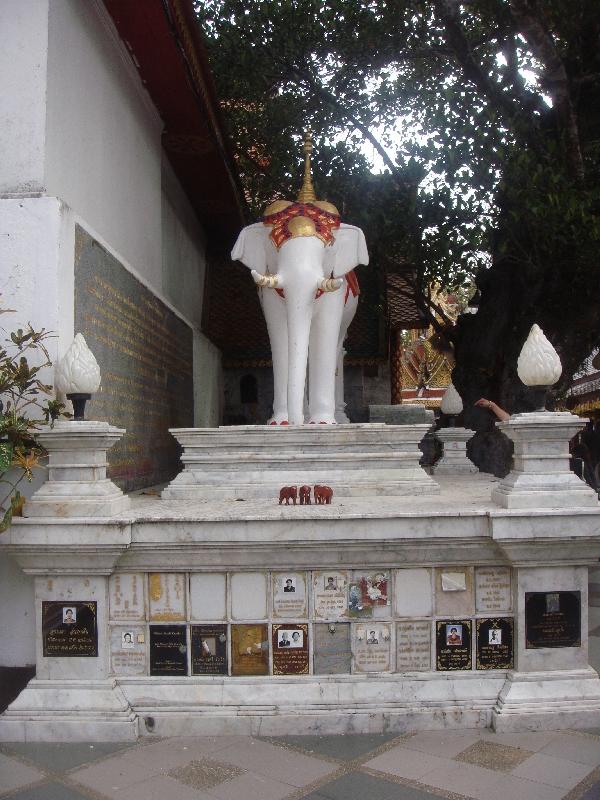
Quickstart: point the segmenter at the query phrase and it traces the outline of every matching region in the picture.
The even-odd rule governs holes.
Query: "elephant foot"
[[[309,424],[313,425],[315,424],[326,425],[336,425],[337,423],[334,419],[330,419],[328,420],[311,420]]]
[[[288,426],[290,422],[286,419],[279,421],[273,418],[267,422],[267,425],[271,426],[275,426],[279,425]]]

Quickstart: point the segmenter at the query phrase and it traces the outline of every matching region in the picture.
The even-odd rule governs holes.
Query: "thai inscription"
[[[142,573],[118,573],[111,575],[109,582],[109,597],[110,619],[114,621],[143,621],[145,617],[144,588],[145,577]]]
[[[150,621],[161,621],[168,622],[181,621],[185,620],[185,576],[181,573],[150,573],[148,577]]]
[[[307,613],[306,578],[305,573],[281,573],[273,575],[273,616],[283,618],[305,617]]]
[[[268,655],[269,647],[267,625],[235,624],[231,626],[232,644],[232,675],[242,676],[247,675],[267,675],[269,670]]]
[[[557,592],[525,592],[525,626],[526,648],[530,649],[543,648],[574,647],[581,647],[581,593],[577,591],[561,591]]]
[[[476,619],[476,666],[477,670],[500,669],[512,669],[514,665],[513,644],[514,636],[513,632],[514,622],[512,618]]]
[[[192,675],[224,675],[228,674],[227,651],[227,625],[191,625],[191,655]]]
[[[391,667],[391,623],[370,622],[366,624],[355,624],[354,629],[354,672],[374,672],[389,671]]]
[[[396,634],[396,646],[397,652],[396,671],[400,672],[419,671],[429,671],[431,667],[431,622],[426,620],[417,620],[410,622],[403,622],[397,623]]]
[[[471,636],[472,624],[470,620],[450,620],[436,621],[436,670],[470,670],[472,666],[471,645]]]
[[[108,421],[112,424],[126,429],[127,433],[109,452],[109,476],[122,488],[128,491],[165,482],[173,478],[180,469],[178,445],[168,432],[169,428],[193,426],[193,333],[189,327],[82,228],[76,225],[75,246],[75,329],[83,333],[100,366],[102,377],[102,388],[87,405],[88,418]]]
[[[299,623],[295,624],[284,623],[272,625],[273,675],[290,675],[309,674],[308,625]]]
[[[478,567],[476,571],[476,605],[477,611],[487,613],[507,611],[511,609],[511,572],[509,567]]]
[[[145,628],[137,626],[113,626],[110,630],[111,654],[111,669],[114,674],[121,675],[139,675],[146,674],[146,639]]]
[[[68,603],[64,601],[42,601],[42,622],[43,656],[48,658],[53,657],[98,657],[97,605],[96,601],[87,602],[83,601],[73,601]]]
[[[346,571],[331,571],[322,572],[318,571],[313,573],[313,592],[315,616],[325,619],[336,619],[348,614],[348,600],[347,595],[348,575]]]
[[[152,625],[150,629],[150,675],[157,676],[164,676],[187,675],[187,630],[185,625]]]

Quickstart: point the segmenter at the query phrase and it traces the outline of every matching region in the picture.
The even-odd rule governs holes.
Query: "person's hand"
[[[485,398],[480,398],[479,400],[474,403],[474,405],[480,407],[490,409],[492,408],[494,404],[489,400]]]

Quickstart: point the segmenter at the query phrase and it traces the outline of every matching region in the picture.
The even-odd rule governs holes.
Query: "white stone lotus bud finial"
[[[562,367],[558,354],[541,329],[537,324],[533,324],[519,356],[517,364],[517,374],[525,386],[550,386],[557,382],[562,372]]]
[[[463,411],[463,404],[462,399],[453,384],[454,383],[450,383],[442,399],[440,409],[442,413],[451,416],[457,416]]]
[[[93,394],[99,390],[101,379],[99,366],[94,356],[88,347],[82,334],[78,333],[67,351],[55,368],[55,388],[66,395],[75,394]]]

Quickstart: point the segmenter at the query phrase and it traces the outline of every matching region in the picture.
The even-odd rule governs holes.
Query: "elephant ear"
[[[332,272],[334,277],[342,276],[349,272],[359,264],[368,265],[369,259],[365,238],[361,229],[352,225],[342,224],[335,232],[335,241],[331,247],[326,248],[327,267],[328,273]]]
[[[269,229],[262,223],[256,223],[242,229],[231,253],[232,260],[238,260],[262,275],[267,271],[275,272],[277,254],[276,249],[269,236]]]

